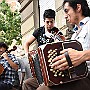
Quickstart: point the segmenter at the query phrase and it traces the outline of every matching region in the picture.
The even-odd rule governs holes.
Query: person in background
[[[19,75],[20,85],[20,89],[18,90],[22,90],[22,87],[23,81],[33,76],[31,75],[33,74],[31,74],[29,62],[26,57],[23,49],[22,50],[22,46],[17,46],[16,45],[17,49],[11,53],[15,55],[17,60],[18,60],[19,64],[18,75]]]
[[[20,90],[22,90],[22,85],[25,78],[26,71],[25,70],[25,66],[23,60],[21,58],[17,57],[16,59],[17,59],[19,63],[19,67],[18,72],[20,83]]]
[[[49,37],[54,35],[52,34],[58,33],[56,32],[61,31],[57,28],[56,28],[54,24],[55,24],[55,11],[51,9],[47,9],[47,11],[46,9],[43,15],[44,22],[44,26],[40,27],[36,30],[34,31],[32,35],[29,36],[28,40],[26,40],[24,47],[25,53],[27,53],[28,55],[29,51],[29,47],[36,39],[38,43],[38,46],[40,46],[47,43],[53,42],[52,37]],[[62,35],[63,35],[61,32],[59,33]]]
[[[2,42],[0,42],[0,71],[3,71],[1,72],[0,73],[0,90],[16,90],[19,86],[19,79],[18,72],[17,69],[18,71],[18,66],[19,64],[17,60],[16,59],[15,55],[8,53],[8,47],[6,43]]]
[[[43,27],[39,27],[38,29],[34,31],[32,35],[30,35],[30,36],[26,42],[24,48],[25,51],[28,55],[29,51],[29,47],[36,39],[38,43],[38,46],[42,46],[41,45],[54,42],[54,35],[59,32],[60,32],[60,35],[63,35],[58,28],[55,27],[55,11],[51,9],[47,9],[46,11],[45,9],[43,16],[44,22],[44,26]],[[36,90],[39,86],[39,84],[38,84],[36,79],[34,78],[30,78],[26,80],[25,80],[23,84],[23,90]]]
[[[25,80],[32,77],[30,66],[29,62],[26,56],[25,57],[25,53],[24,56],[23,54],[21,59],[23,60],[25,67],[25,79],[23,80]]]
[[[23,82],[25,80],[32,77],[32,76],[29,63],[26,58],[25,55],[26,54],[19,54],[21,55],[17,57],[17,59],[19,63],[19,67],[18,71],[20,83],[20,88],[22,88]]]
[[[81,64],[81,63],[86,61],[88,66],[88,71],[89,71],[87,76],[86,77],[79,80],[78,80],[71,82],[60,85],[49,87],[45,86],[41,86],[36,90],[90,90],[90,63],[89,65],[90,59],[90,10],[89,8],[86,0],[64,0],[63,2],[63,6],[65,14],[65,19],[66,17],[67,22],[73,25],[75,25],[74,30],[75,33],[73,34],[71,39],[74,40],[75,40],[79,41],[82,45],[84,51],[78,51],[74,49],[71,48],[65,49],[64,50],[60,52],[60,55],[53,59],[52,63],[53,63],[51,67],[58,70],[65,70],[69,68],[69,66],[65,56],[66,51],[67,52],[71,60],[73,66],[75,67]]]

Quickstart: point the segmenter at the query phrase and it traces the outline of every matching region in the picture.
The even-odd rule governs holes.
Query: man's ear
[[[81,4],[77,4],[77,12],[80,12],[81,10]]]

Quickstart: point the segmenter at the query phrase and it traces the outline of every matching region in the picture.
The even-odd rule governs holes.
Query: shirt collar
[[[82,26],[87,23],[90,18],[90,17],[85,17],[84,19],[80,21],[79,25]],[[73,30],[74,32],[78,30],[78,28],[76,24]]]

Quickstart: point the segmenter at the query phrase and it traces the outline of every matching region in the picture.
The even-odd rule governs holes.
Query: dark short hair
[[[82,14],[82,15],[86,17],[89,16],[90,16],[90,10],[88,6],[88,4],[86,0],[64,0],[63,3],[63,8],[66,2],[68,2],[71,7],[75,10],[76,10],[77,6],[77,4],[81,4]]]
[[[51,9],[48,9],[44,11],[43,18],[45,21],[45,18],[54,18],[55,21],[55,11]]]
[[[2,47],[6,49],[7,51],[8,49],[8,47],[6,43],[2,42],[0,42],[0,48],[2,48]]]

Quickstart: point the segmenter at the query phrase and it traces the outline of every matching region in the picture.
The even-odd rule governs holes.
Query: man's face
[[[44,25],[45,25],[45,29],[49,30],[53,28],[55,23],[55,22],[54,18],[45,18]]]
[[[77,22],[78,17],[77,19],[77,13],[71,6],[70,7],[68,2],[67,1],[64,6],[65,18],[67,22],[73,25],[75,25]]]
[[[2,47],[0,47],[0,55],[2,55],[5,51],[6,49]]]

